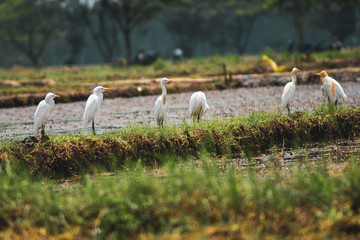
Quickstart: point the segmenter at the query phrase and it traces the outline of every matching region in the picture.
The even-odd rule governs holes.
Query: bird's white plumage
[[[162,95],[158,97],[155,103],[154,108],[155,119],[157,120],[157,124],[160,125],[161,121],[162,122],[166,115],[167,106],[167,102],[163,103],[163,97]]]
[[[58,96],[53,93],[48,93],[45,98],[45,99],[41,101],[38,105],[34,115],[34,134],[35,136],[39,135],[39,131],[44,129],[49,119],[51,111],[55,103],[54,98]]]
[[[169,82],[171,81],[166,78],[162,78],[161,81],[162,95],[159,96],[155,102],[154,109],[153,109],[156,121],[158,126],[163,125],[163,122],[166,115],[167,107],[167,93],[165,85],[165,83]]]
[[[292,81],[287,83],[284,88],[281,96],[282,108],[284,111],[287,107],[289,112],[290,114],[289,104],[291,100],[294,96],[295,94],[297,78],[296,76],[296,72],[299,71],[297,68],[293,68],[292,72],[291,73]]]
[[[194,92],[191,96],[189,103],[189,113],[195,122],[196,118],[199,121],[204,113],[209,109],[206,98],[205,93],[198,91],[199,92]]]
[[[282,107],[285,111],[285,109],[287,105],[294,96],[295,94],[296,86],[293,82],[289,82],[285,85],[281,98],[282,103]]]
[[[102,92],[104,88],[101,86],[96,86],[98,87],[94,88],[94,93],[93,93],[89,96],[87,100],[83,117],[83,121],[84,127],[85,127],[93,121],[97,112],[99,111],[101,104],[103,100],[103,94]]]
[[[328,100],[329,103],[334,104],[335,104],[335,101],[341,98],[345,100],[347,99],[347,95],[345,94],[343,89],[339,83],[334,79],[328,76],[322,78],[323,85],[320,89],[324,92],[323,93]]]

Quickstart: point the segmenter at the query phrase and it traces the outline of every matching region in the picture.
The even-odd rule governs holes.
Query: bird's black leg
[[[286,107],[288,111],[289,116],[290,114],[290,108],[288,103],[286,106]]]
[[[93,134],[96,135],[95,130],[94,123],[94,119],[92,122],[92,126]]]
[[[44,127],[42,127],[41,130],[41,137],[43,138],[45,135]]]
[[[197,118],[197,122],[201,121],[200,120],[200,114],[198,114]]]
[[[338,100],[337,98],[335,101],[335,105],[337,109]]]

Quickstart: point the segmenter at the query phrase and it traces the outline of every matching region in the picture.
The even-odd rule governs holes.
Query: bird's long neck
[[[296,73],[293,73],[292,75],[291,73],[292,81],[296,86],[297,84],[297,78]]]
[[[95,92],[95,94],[98,98],[99,99],[98,102],[99,108],[103,100],[103,94],[100,90],[99,92]]]
[[[103,98],[103,93],[100,91],[95,91],[94,94],[100,98]]]
[[[54,105],[55,103],[54,99],[52,98],[48,99],[46,99],[45,102],[50,105]]]
[[[162,94],[163,104],[166,104],[167,91],[165,86],[164,82],[161,82]]]

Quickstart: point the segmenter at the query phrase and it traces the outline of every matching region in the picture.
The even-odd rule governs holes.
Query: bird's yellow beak
[[[110,88],[103,88],[103,90],[113,90]]]
[[[54,98],[60,98],[60,95],[54,95]]]
[[[173,82],[173,80],[168,80],[168,82]]]
[[[313,75],[321,76],[321,74],[320,73],[316,73]]]

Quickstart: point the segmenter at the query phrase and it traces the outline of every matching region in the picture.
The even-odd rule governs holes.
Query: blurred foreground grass
[[[207,156],[203,154],[200,166],[196,167],[194,163],[180,165],[169,161],[165,167],[160,169],[161,174],[148,173],[142,164],[134,164],[113,175],[83,175],[78,182],[60,184],[46,178],[30,177],[23,171],[16,171],[6,164],[0,172],[0,239],[37,239],[41,238],[74,239],[171,239],[175,238],[196,239],[212,238],[253,239],[356,239],[360,233],[360,180],[359,157],[355,156],[340,175],[334,176],[321,167],[303,163],[307,167],[296,167],[287,172],[275,171],[264,176],[258,175],[249,167],[247,174],[229,165],[226,170],[221,169]]]

